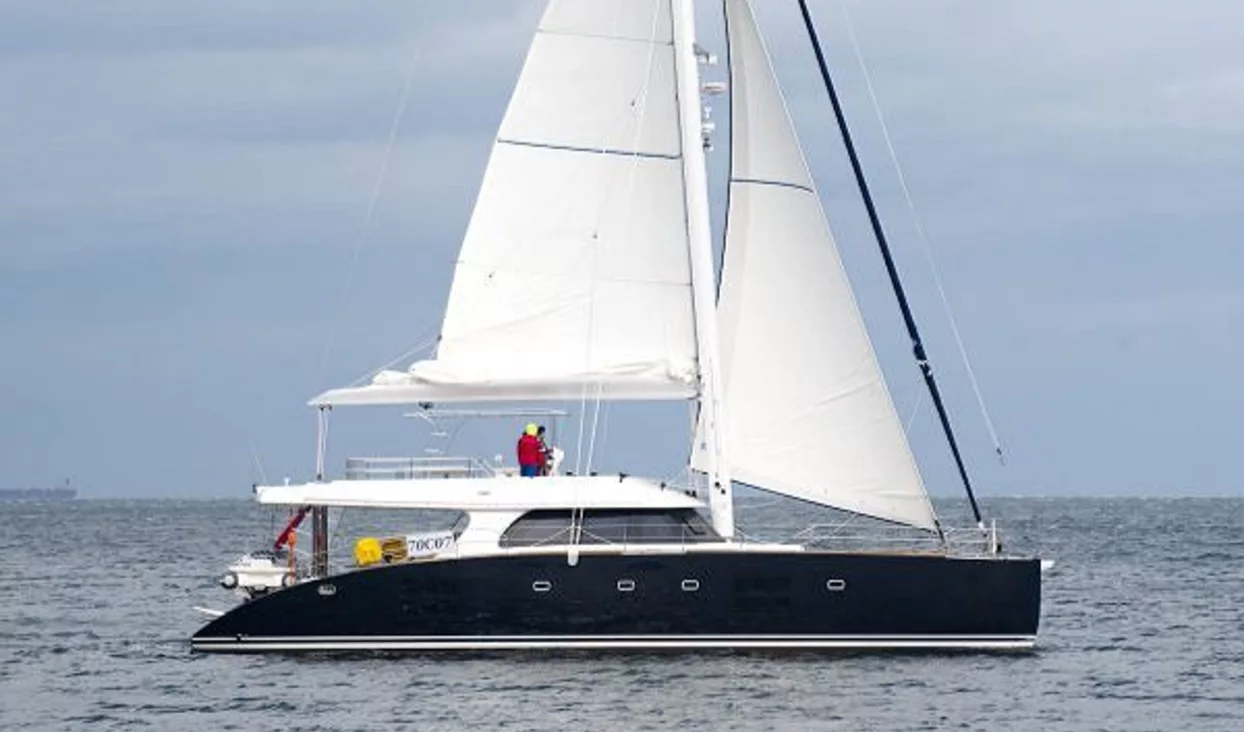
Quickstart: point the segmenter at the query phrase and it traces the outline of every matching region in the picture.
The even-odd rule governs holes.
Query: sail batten
[[[763,186],[771,186],[789,188],[806,192],[815,195],[815,191],[811,186],[804,184],[795,182],[779,180],[752,178],[732,178],[730,184],[747,184]]]
[[[725,249],[718,309],[721,332],[731,472],[738,481],[791,497],[933,531],[937,522],[863,322],[748,0],[725,0],[731,72],[731,172]],[[704,456],[694,449],[691,464],[699,470]]]
[[[616,149],[583,147],[582,146],[562,145],[524,140],[499,138],[496,142],[500,145],[511,145],[559,151],[599,155],[606,155],[641,158],[648,158],[670,160],[679,160],[681,156],[677,154]]]

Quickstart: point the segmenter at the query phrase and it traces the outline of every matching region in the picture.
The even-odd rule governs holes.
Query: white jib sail
[[[435,360],[417,362],[406,372],[382,372],[370,386],[321,395],[319,403],[361,403],[386,401],[572,398],[687,398],[696,394],[697,370],[670,0],[553,0],[547,6],[500,128],[458,259]]]
[[[732,162],[725,256],[719,304],[730,466],[736,481],[840,509],[931,530],[936,529],[936,519],[861,317],[748,0],[726,0],[730,50],[732,109]]]

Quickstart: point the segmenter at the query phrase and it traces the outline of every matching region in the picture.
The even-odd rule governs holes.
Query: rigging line
[[[654,5],[650,23],[648,52],[646,57],[642,85],[633,101],[633,108],[637,111],[631,143],[630,163],[627,172],[625,203],[622,208],[627,214],[626,240],[629,240],[633,226],[634,195],[638,165],[644,155],[639,150],[647,112],[647,105],[652,85],[652,78],[657,45],[656,41],[660,18],[660,5]],[[587,366],[590,371],[594,339],[595,303],[600,260],[599,247],[602,241],[598,238],[593,249],[592,265],[593,273],[589,303],[587,350]],[[593,464],[602,407],[603,384],[596,382],[593,403],[593,415],[588,440],[588,452],[582,466],[584,473],[591,473]],[[580,451],[583,435],[588,385],[585,385],[581,402]],[[599,228],[600,217],[599,211],[597,222]]]
[[[588,450],[586,469],[590,475],[595,454],[595,448],[601,411],[602,397],[603,388],[598,381],[596,388],[592,425]]]
[[[649,99],[652,87],[652,77],[657,46],[656,42],[660,19],[660,6],[654,6],[650,24],[649,37],[651,39],[646,60],[642,86],[637,99],[638,113],[632,138],[631,149],[636,151],[632,156],[631,163],[627,172],[627,182],[626,203],[624,209],[627,213],[627,231],[626,240],[630,241],[635,218],[633,214],[635,206],[634,196],[637,171],[641,155],[638,151],[647,115]],[[598,382],[596,392],[586,468],[587,472],[591,473],[596,456],[595,450],[599,429],[602,407],[603,387]],[[608,418],[608,404],[604,406],[606,423]],[[603,452],[605,439],[602,434],[601,439]],[[680,157],[684,152],[680,149]]]
[[[258,470],[264,485],[268,485],[269,483],[266,473],[263,467],[256,449],[253,442],[247,442],[255,465]]]
[[[259,545],[268,545],[268,543],[272,541],[272,537],[276,537],[276,516],[279,509],[277,506],[272,506],[268,512],[269,520],[269,529],[266,535],[263,535]]]
[[[438,338],[428,335],[435,329],[427,328],[420,336],[415,346],[410,348],[376,368],[372,369],[354,380],[350,385],[357,386],[372,379],[381,372],[402,361],[436,344]]]
[[[917,212],[904,170],[899,160],[855,30],[853,20],[846,0],[840,0],[840,5],[851,44],[860,69],[889,154],[914,224],[917,235],[929,265],[936,288],[976,399],[999,461],[1005,464],[1005,454],[972,366],[937,265],[921,219]]]
[[[603,406],[600,431],[601,453],[601,460],[604,460],[608,447],[608,433],[611,402],[605,402]]]
[[[582,389],[579,414],[580,414],[579,426],[576,444],[575,475],[583,475],[582,467],[583,463],[583,442],[586,426],[587,398],[588,384],[585,383]],[[577,505],[577,498],[574,505]]]
[[[349,296],[356,274],[361,251],[370,231],[378,201],[384,185],[397,135],[409,104],[410,95],[422,58],[422,47],[417,46],[411,60],[409,70],[392,119],[378,175],[369,198],[361,228],[351,247],[351,254],[346,276],[337,305],[331,316],[331,323],[316,378],[317,385],[322,382],[340,325],[341,315]]]
[[[496,269],[504,268],[508,271],[523,272],[522,268],[513,263],[524,255],[525,248],[531,240],[541,235],[518,231],[513,234],[515,243],[492,265]],[[571,196],[561,195],[556,205],[543,208],[539,218],[533,218],[528,221],[539,223],[546,236],[549,229],[545,222],[571,219],[576,212]],[[585,144],[580,148],[575,148],[582,152],[624,155],[634,157],[640,153],[633,151],[611,150],[608,145],[616,130],[623,129],[620,122],[616,128],[601,129],[598,136],[599,144]],[[581,184],[590,168],[588,161],[582,160],[555,181],[567,191],[575,191],[579,185],[589,185],[590,181]],[[482,291],[469,303],[468,312],[473,315],[481,306],[485,296]],[[493,150],[507,142],[499,134],[494,141]],[[464,253],[460,252],[457,261],[459,268],[464,262]],[[558,146],[542,145],[533,149],[556,149]],[[577,265],[585,255],[582,250],[573,264]],[[543,34],[549,31],[538,29],[538,33]],[[528,73],[525,65],[523,73]],[[489,167],[493,163],[490,156]],[[592,251],[584,246],[583,250]],[[648,55],[654,53],[651,48]],[[503,119],[502,130],[505,130]]]
[[[972,487],[971,482],[937,383],[890,249],[840,101],[806,0],[798,0],[803,22],[817,61],[820,72],[852,169],[858,189],[866,209],[873,234],[878,246],[911,342],[913,355],[921,372],[940,421],[947,442],[979,528],[984,531],[985,526]],[[938,526],[938,534],[944,539],[944,534]]]
[[[720,241],[720,251],[716,261],[714,296],[714,306],[720,304],[729,231],[735,159],[734,147],[735,131],[735,104],[736,96],[734,86],[732,52],[730,40],[730,13],[728,7],[728,0],[722,0],[720,10],[723,22],[725,41],[725,65],[724,72],[727,95],[727,120],[728,136],[726,142],[726,164],[725,203],[722,218]]]
[[[532,245],[528,243],[548,235],[554,229],[551,222],[577,222],[578,209],[574,208],[576,196],[562,194],[555,203],[536,212],[527,212],[526,229],[535,229],[535,234],[519,230],[511,233],[512,245],[491,264],[492,269],[518,272],[522,269],[514,264]],[[653,155],[638,151],[639,129],[637,127],[633,151],[615,150],[610,147],[610,140],[625,136],[625,119],[620,122],[612,121],[613,127],[602,126],[597,137],[582,144],[569,146],[552,144],[527,145],[533,149],[558,149],[626,156],[633,158],[632,169],[643,159],[666,157],[659,154]],[[572,192],[593,182],[587,176],[595,170],[589,160],[579,160],[566,172],[547,182],[548,187],[559,186],[566,191]],[[466,313],[465,320],[471,322],[474,314],[485,305],[488,290],[480,288],[471,299],[465,300],[451,291],[450,304],[458,303],[459,310]],[[649,47],[647,59],[648,69],[644,76],[645,86],[649,83],[657,47],[669,44],[657,44],[649,39],[644,41]],[[568,263],[576,267],[595,251],[590,247],[581,247],[573,261]],[[506,129],[504,122],[494,142],[494,154],[497,147],[515,142],[502,136]],[[650,35],[654,38],[660,21],[659,4],[654,9]],[[624,17],[625,10],[619,4],[614,27],[619,27],[620,19]],[[462,266],[466,252],[464,240],[464,248],[457,258],[458,268]],[[537,29],[537,34],[549,34],[548,29]],[[530,71],[525,64],[523,74]]]
[[[573,196],[561,195],[554,205],[546,206],[535,216],[528,212],[527,229],[534,229],[536,234],[519,230],[512,232],[512,245],[491,264],[491,269],[522,272],[515,262],[523,258],[531,241],[539,237],[547,237],[553,226],[547,222],[573,220],[578,211],[574,207]],[[555,183],[563,187],[565,191],[576,191],[580,185],[590,185],[586,175],[592,170],[587,160],[580,160],[565,173],[552,180],[548,185]],[[572,147],[578,151],[606,154],[630,155],[634,153],[609,149],[609,141],[617,128],[601,129],[598,136],[599,143]],[[476,312],[485,305],[488,290],[480,289],[472,299],[459,306],[466,314],[465,319],[470,323]],[[497,148],[510,143],[500,135],[505,129],[504,120],[492,147],[494,155]],[[456,260],[459,268],[463,265],[468,240],[464,240],[463,247]],[[576,266],[591,250],[583,246],[572,264]],[[533,149],[557,149],[556,145],[529,146]],[[537,28],[537,34],[546,34],[550,31]],[[451,289],[450,302],[455,302],[454,293]],[[529,73],[525,63],[523,74]],[[494,165],[490,155],[488,166]],[[455,282],[459,275],[455,271]]]
[[[924,391],[917,391],[916,400],[912,408],[907,422],[905,431],[910,435],[912,429],[915,421],[918,415],[923,402],[924,395]]]
[[[337,513],[336,520],[332,528],[328,533],[329,537],[326,547],[329,553],[331,563],[331,551],[332,547],[340,543],[344,532],[344,529],[348,527],[346,520],[347,511],[348,507],[341,507]]]

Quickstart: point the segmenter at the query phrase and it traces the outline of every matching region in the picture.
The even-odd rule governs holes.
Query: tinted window
[[[585,513],[580,544],[618,543],[676,543],[712,541],[718,538],[711,528],[698,513],[691,509],[659,510],[590,510]]]
[[[505,531],[500,540],[500,547],[516,547],[546,544],[565,544],[569,542],[570,534],[570,512],[561,510],[543,510],[529,512],[521,517]]]
[[[719,540],[712,527],[693,509],[669,509],[647,510],[623,509],[585,510],[582,520],[580,544],[639,543],[683,543]],[[523,515],[505,531],[500,540],[500,547],[510,547],[569,544],[570,540],[571,512],[562,510],[537,510]]]

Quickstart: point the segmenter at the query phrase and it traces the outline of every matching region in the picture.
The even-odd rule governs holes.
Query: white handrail
[[[466,457],[423,456],[421,457],[358,457],[346,459],[345,478],[351,480],[384,479],[456,478],[496,477],[497,468],[479,459]]]

